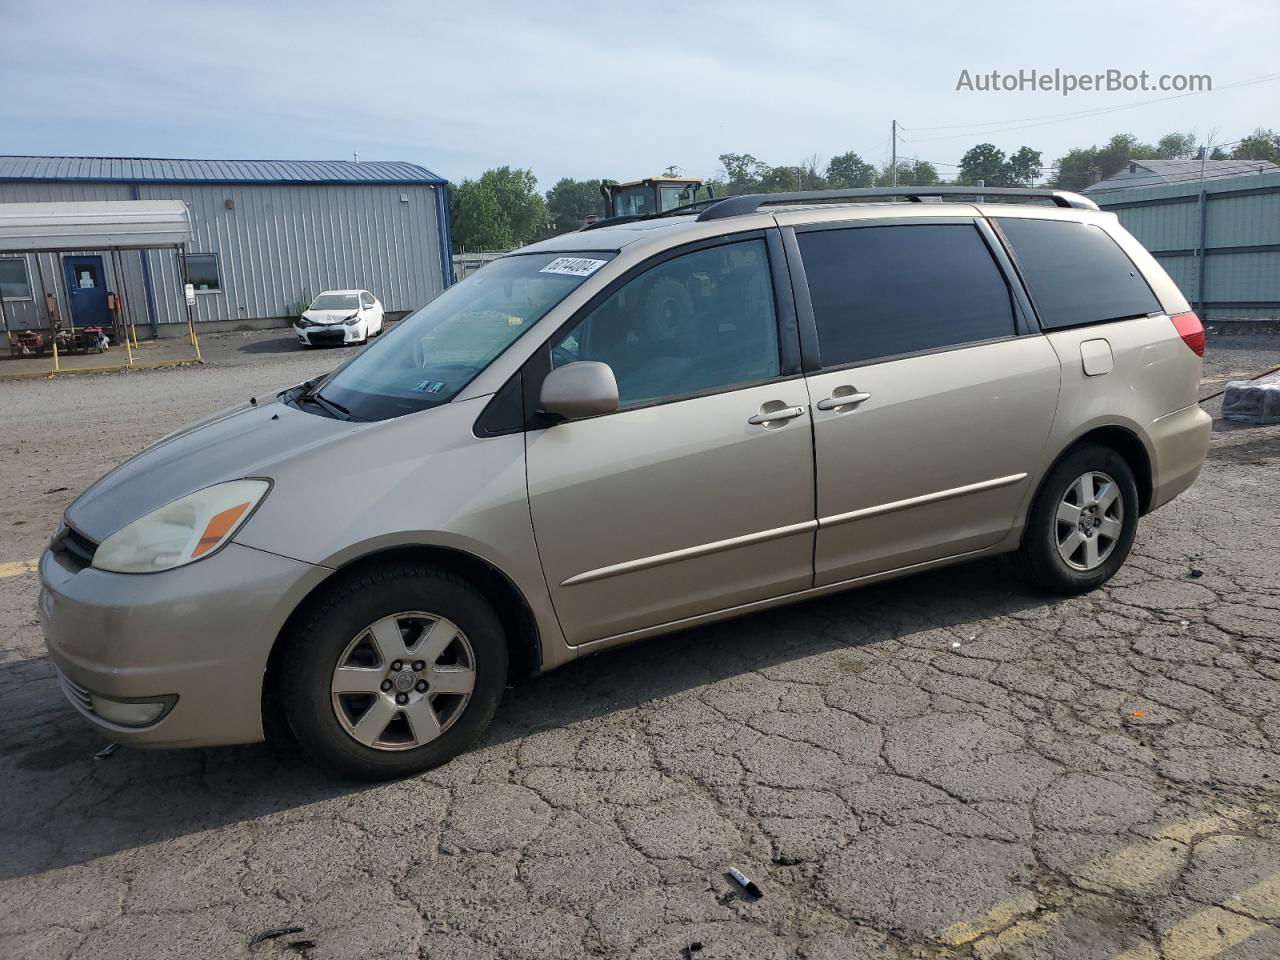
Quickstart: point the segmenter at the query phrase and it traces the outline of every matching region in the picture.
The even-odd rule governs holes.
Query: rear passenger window
[[[1162,308],[1140,273],[1124,252],[1101,227],[1077,222],[1014,218],[999,218],[998,223],[1013,249],[1017,262],[1044,328],[1051,329],[1105,322],[1159,312]]]
[[[1010,336],[1016,332],[1009,289],[977,228],[970,224],[933,224],[851,228],[802,232],[797,234],[816,322],[822,365],[830,367]]]

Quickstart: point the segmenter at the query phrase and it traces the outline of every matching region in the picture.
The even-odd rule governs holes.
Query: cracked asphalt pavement
[[[97,753],[105,744],[63,700],[41,645],[33,559],[70,498],[105,469],[181,423],[248,395],[295,382],[333,365],[342,354],[294,352],[274,334],[209,339],[206,368],[0,385],[5,424],[0,461],[0,698],[0,958],[552,957],[1063,960],[1262,960],[1280,955],[1280,428],[1216,429],[1205,472],[1190,492],[1142,522],[1131,560],[1104,590],[1071,600],[1043,596],[1011,579],[1001,562],[974,563],[668,637],[576,663],[510,691],[484,744],[442,769],[402,782],[372,786],[334,780],[294,753],[257,746],[198,751]],[[1280,338],[1212,338],[1203,394],[1224,377],[1280,364]],[[754,903],[724,877],[730,865],[757,881],[765,896]],[[250,946],[258,932],[303,928]]]

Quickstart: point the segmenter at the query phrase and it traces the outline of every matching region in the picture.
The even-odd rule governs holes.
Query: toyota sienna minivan
[[[494,715],[508,680],[647,637],[970,559],[1017,551],[1017,567],[1049,591],[1078,594],[1108,581],[1128,556],[1138,520],[1191,486],[1206,456],[1211,420],[1197,405],[1204,331],[1175,284],[1114,217],[1073,193],[935,188],[734,197],[650,217],[618,218],[520,249],[457,284],[330,374],[226,411],[165,438],[99,480],[71,505],[40,562],[40,611],[49,650],[69,701],[110,739],[143,747],[202,746],[260,741],[276,715],[323,764],[357,778],[397,777],[443,763],[476,742]]]

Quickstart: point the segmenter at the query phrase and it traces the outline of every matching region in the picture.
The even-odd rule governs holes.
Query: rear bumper
[[[40,562],[41,587],[39,609],[49,654],[59,672],[67,699],[91,723],[112,740],[138,746],[206,746],[262,740],[261,696],[263,678],[270,650],[296,599],[327,572],[321,568],[232,543],[207,560],[160,574],[131,575],[71,567],[47,550]],[[170,710],[147,727],[124,727],[99,715],[91,705],[91,693],[122,701],[177,697]]]
[[[1207,455],[1213,418],[1196,404],[1156,419],[1147,429],[1153,449],[1153,490],[1151,510],[1160,507],[1190,487],[1198,476]]]

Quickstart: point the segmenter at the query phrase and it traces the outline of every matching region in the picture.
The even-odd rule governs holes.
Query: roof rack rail
[[[709,197],[691,203],[654,213],[631,215],[624,215],[600,219],[579,228],[579,232],[627,223],[642,221],[689,214],[702,207],[719,202],[719,198]]]
[[[928,197],[1009,197],[1031,199],[1050,199],[1057,207],[1091,210],[1099,210],[1097,204],[1088,198],[1072,192],[1048,189],[964,186],[960,185],[866,188],[741,195],[723,198],[702,212],[697,221],[702,222],[755,213],[763,206],[780,204],[817,203],[845,200],[888,199],[902,198],[917,203]]]

